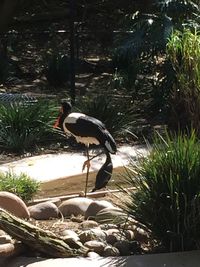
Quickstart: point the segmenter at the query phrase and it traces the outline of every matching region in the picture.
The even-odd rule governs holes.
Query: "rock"
[[[6,232],[2,230],[0,230],[0,236],[5,235],[6,235]]]
[[[135,235],[133,231],[131,230],[125,230],[124,233],[126,239],[130,241],[135,239]]]
[[[49,201],[53,203],[57,206],[59,206],[62,202],[60,198],[54,198],[50,200]]]
[[[75,240],[75,241],[79,241],[80,239],[78,235],[76,234],[78,233],[76,233],[72,230],[67,229],[65,230],[60,234],[63,236],[63,239],[67,238],[71,238]]]
[[[95,219],[99,224],[104,223],[102,224],[109,223],[120,224],[126,221],[128,215],[125,213],[124,213],[122,209],[114,207],[109,207],[101,210],[96,214]]]
[[[1,191],[0,194],[0,207],[6,210],[16,216],[20,218],[27,219],[29,219],[30,215],[30,214],[26,205],[24,202],[24,201],[14,194],[9,192]]]
[[[4,258],[3,257],[7,258],[13,256],[13,257],[23,253],[25,252],[26,248],[21,242],[14,242],[16,243],[12,243],[0,244],[0,259]],[[8,265],[4,265],[2,266],[6,266]]]
[[[120,231],[117,229],[110,229],[106,231],[106,241],[107,243],[112,245],[118,241],[119,241],[119,240],[121,236]]]
[[[117,241],[114,245],[114,247],[116,247],[119,251],[121,256],[126,256],[130,255],[131,251],[130,250],[130,245],[129,241],[125,240],[119,240],[121,241]]]
[[[132,228],[133,227],[129,224],[128,220],[127,222],[120,224],[120,228],[121,228],[125,230],[131,230]]]
[[[96,221],[90,220],[86,220],[88,221],[83,221],[80,225],[81,228],[84,229],[89,229],[93,228],[98,227],[98,223]]]
[[[88,242],[86,241],[90,241],[94,238],[93,237],[90,231],[88,230],[86,231],[84,231],[79,234],[80,241],[83,243]]]
[[[65,201],[61,203],[58,208],[59,208],[60,212],[62,213],[64,217],[73,215],[77,216],[78,215],[85,215],[85,213],[88,207],[93,201],[93,200],[86,198],[80,197],[76,197],[78,198],[73,198]]]
[[[0,244],[12,243],[12,239],[9,235],[5,234],[6,235],[1,235],[0,238]]]
[[[147,232],[141,228],[137,227],[133,230],[135,239],[136,240],[142,243],[148,242],[149,238],[149,236]]]
[[[103,253],[104,249],[106,246],[107,245],[102,242],[95,240],[91,240],[93,241],[88,241],[84,243],[84,246],[95,252],[100,255]]]
[[[89,206],[85,213],[85,219],[87,219],[91,217],[95,217],[97,213],[101,210],[105,208],[109,208],[114,207],[110,202],[104,200],[100,200],[98,201],[93,201]]]
[[[106,242],[109,244],[113,245],[120,240],[124,240],[125,239],[118,234],[113,234],[106,237]]]
[[[80,223],[84,221],[84,216],[80,215],[74,216],[73,214],[70,218],[71,221],[73,222]]]
[[[100,255],[95,252],[91,251],[89,251],[87,255],[88,257],[92,259],[100,257]]]
[[[0,244],[0,257],[6,257],[11,255],[14,250],[14,245],[10,243],[5,243],[7,244]]]
[[[119,230],[114,228],[115,229],[109,229],[105,231],[105,232],[107,236],[110,235],[114,234],[118,234],[121,232]]]
[[[30,216],[35,219],[38,220],[47,220],[51,218],[58,218],[59,212],[58,207],[53,203],[49,201],[41,203],[40,203],[29,207]]]
[[[115,247],[108,245],[104,248],[103,256],[109,257],[110,256],[119,256],[120,254],[119,250]]]
[[[105,240],[106,236],[105,232],[103,230],[96,228],[93,229],[84,231],[79,234],[79,237],[82,243],[86,243],[85,242],[97,239],[98,240]]]
[[[105,239],[106,235],[106,233],[102,230],[99,228],[95,228],[90,230],[91,232],[96,238],[101,239]]]
[[[114,229],[118,229],[118,226],[114,224],[101,224],[100,227],[102,230]]]

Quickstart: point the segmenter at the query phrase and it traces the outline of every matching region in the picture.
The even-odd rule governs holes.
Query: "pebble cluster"
[[[25,219],[41,221],[42,220],[58,220],[58,224],[60,223],[63,229],[60,233],[60,236],[65,240],[69,242],[71,240],[80,243],[89,249],[88,257],[109,256],[125,256],[142,253],[144,247],[148,245],[149,239],[149,232],[136,221],[128,217],[121,209],[114,207],[112,203],[104,200],[94,200],[82,197],[74,198],[61,202],[59,199],[53,202],[49,201],[27,207],[25,203],[20,198],[13,194],[6,192],[0,192],[0,206],[18,217]],[[13,240],[11,236],[0,230],[0,256],[10,255],[8,252],[8,247],[20,241]],[[62,218],[77,218],[78,226],[76,229],[69,229],[69,225],[67,222],[59,220],[62,214]]]

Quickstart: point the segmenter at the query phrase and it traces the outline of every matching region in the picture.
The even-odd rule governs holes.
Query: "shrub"
[[[8,172],[4,174],[2,173],[0,173],[0,190],[3,191],[7,191],[15,194],[25,201],[28,201],[32,199],[34,195],[38,192],[40,184],[40,183],[32,179],[27,175],[23,173],[22,173],[19,175],[9,172]]]
[[[199,230],[200,226],[200,144],[193,130],[190,136],[183,135],[183,134],[173,137],[167,134],[165,139],[156,137],[155,141],[155,145],[147,158],[141,159],[137,165],[132,163],[127,171],[126,180],[132,185],[136,186],[136,191],[131,192],[130,199],[126,204],[126,208],[131,215],[142,223],[147,225],[152,231],[155,236],[165,247],[169,251],[178,251],[195,249],[199,248],[200,234]]]
[[[0,149],[7,150],[13,152],[21,153],[28,150],[35,149],[36,145],[42,142],[47,142],[52,135],[53,131],[52,126],[54,121],[54,117],[57,111],[54,106],[44,101],[39,101],[38,103],[30,105],[24,105],[19,103],[0,106]]]
[[[199,120],[200,114],[200,36],[199,32],[195,31],[194,33],[187,29],[186,28],[183,32],[177,31],[173,34],[168,43],[167,48],[168,56],[172,64],[175,71],[176,77],[176,82],[173,87],[171,91],[171,111],[170,124],[174,127],[179,127],[182,129],[191,128],[195,128],[198,134],[200,134],[200,124]]]

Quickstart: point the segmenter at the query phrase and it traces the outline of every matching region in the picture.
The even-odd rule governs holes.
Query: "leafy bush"
[[[0,147],[1,149],[19,153],[29,150],[34,149],[36,145],[42,142],[47,142],[52,135],[53,131],[52,126],[54,121],[54,117],[57,112],[52,104],[50,104],[44,101],[39,101],[38,103],[30,105],[24,105],[19,103],[0,106]]]
[[[200,226],[200,143],[193,131],[190,136],[182,135],[178,135],[173,137],[167,133],[165,139],[157,137],[150,155],[146,158],[141,159],[137,165],[132,163],[127,171],[126,178],[130,184],[136,186],[136,191],[131,192],[130,197],[130,201],[126,203],[126,207],[129,213],[135,218],[149,227],[157,239],[161,241],[168,251],[178,251],[195,249],[199,248],[200,234],[199,230]]]
[[[172,112],[171,115],[170,122],[172,126],[180,127],[182,129],[191,128],[195,128],[196,132],[200,133],[200,123],[199,119],[200,115],[200,33],[196,31],[194,33],[186,28],[183,32],[177,31],[173,34],[168,43],[167,48],[168,56],[170,60],[175,71],[176,77],[176,82],[173,87],[173,90],[171,90],[171,108]]]
[[[32,199],[34,195],[38,192],[40,184],[40,183],[32,179],[28,176],[27,175],[22,173],[19,175],[9,172],[5,173],[7,174],[0,173],[0,191],[7,191],[15,194],[25,201],[28,201]]]

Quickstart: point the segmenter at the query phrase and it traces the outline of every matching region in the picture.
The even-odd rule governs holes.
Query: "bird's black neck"
[[[71,110],[72,108],[70,103],[66,101],[63,101],[62,103],[62,107],[60,117],[59,125],[62,130],[63,130],[63,124],[65,119],[71,112]]]
[[[109,152],[107,151],[105,151],[106,157],[106,159],[105,164],[111,162],[111,157]]]

